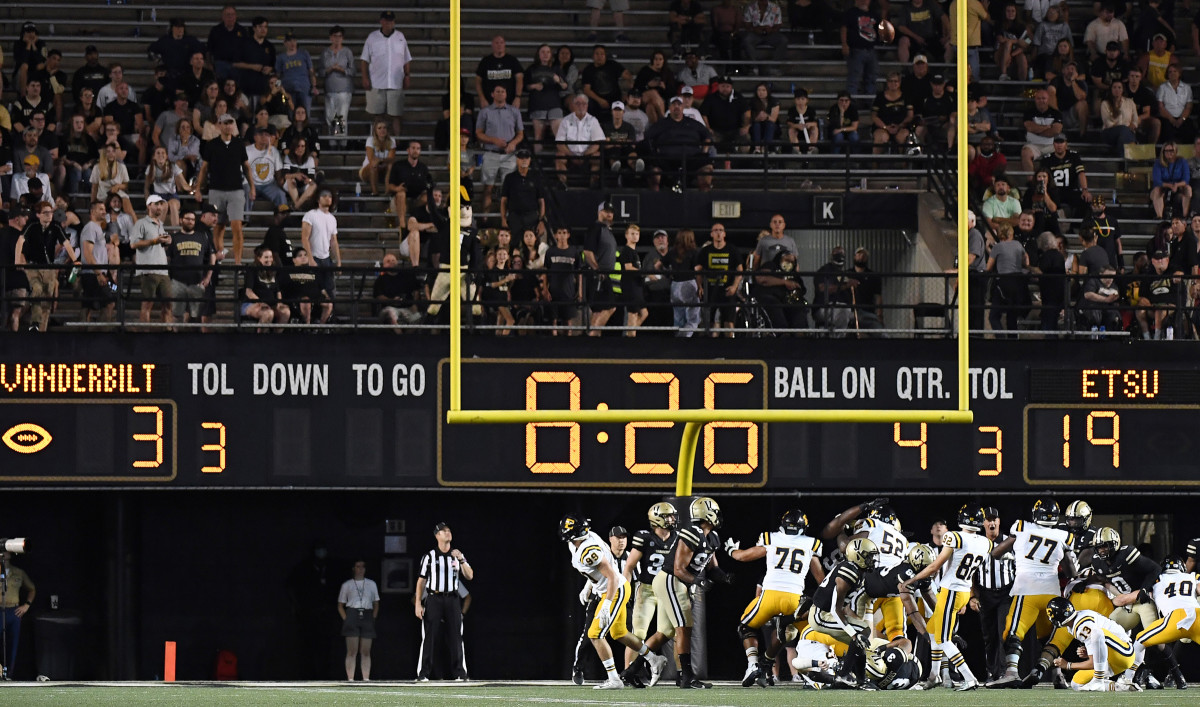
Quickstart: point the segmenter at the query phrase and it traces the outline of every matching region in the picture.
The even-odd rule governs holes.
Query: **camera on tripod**
[[[0,538],[0,550],[14,554],[24,554],[27,550],[27,539],[22,537],[20,538]]]

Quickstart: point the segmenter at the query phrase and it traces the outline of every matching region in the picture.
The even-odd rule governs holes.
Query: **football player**
[[[1080,691],[1127,691],[1136,689],[1130,681],[1112,682],[1113,678],[1127,672],[1134,662],[1134,647],[1127,632],[1115,622],[1093,611],[1076,609],[1065,597],[1054,597],[1046,606],[1047,619],[1055,626],[1061,627],[1084,645],[1079,652],[1084,661],[1075,661],[1059,656],[1054,659],[1054,666],[1074,672],[1071,688]]]
[[[632,620],[632,633],[644,641],[649,634],[649,626],[658,606],[653,588],[654,578],[663,567],[675,544],[677,537],[678,514],[676,508],[668,502],[660,502],[651,506],[647,514],[651,528],[637,531],[632,539],[629,554],[623,573],[627,581],[636,581]],[[635,660],[632,651],[626,650],[627,663]]]
[[[1077,611],[1091,611],[1109,618],[1115,608],[1105,588],[1106,578],[1096,573],[1092,567],[1084,567],[1076,577],[1069,581],[1061,593]],[[1054,654],[1059,656],[1064,655],[1073,637],[1067,629],[1056,625],[1047,648],[1053,647]],[[1059,687],[1060,683],[1056,677],[1055,688]],[[1062,686],[1066,688],[1065,679]]]
[[[979,534],[985,519],[985,512],[981,506],[968,504],[961,507],[958,517],[960,532],[947,532],[942,539],[942,549],[932,563],[901,585],[902,589],[911,589],[924,579],[936,575],[945,564],[951,568],[942,574],[935,607],[927,628],[932,646],[930,676],[922,685],[923,690],[950,683],[949,664],[953,664],[965,679],[953,688],[960,691],[976,689],[979,684],[953,640],[958,615],[966,606],[970,599],[973,578],[995,545],[991,540]]]
[[[838,672],[838,681],[847,686],[857,686],[857,680],[852,679],[861,674],[858,664],[864,660],[866,651],[870,646],[870,625],[851,610],[849,599],[864,583],[864,575],[877,566],[878,550],[870,539],[860,538],[849,542],[844,549],[846,560],[837,565],[833,571],[827,574],[814,593],[808,616],[809,627],[812,631],[848,645]]]
[[[678,531],[678,539],[664,565],[652,582],[659,608],[658,631],[649,641],[654,648],[677,632],[675,646],[676,659],[680,672],[680,687],[686,689],[707,689],[713,686],[696,678],[691,662],[690,639],[694,624],[690,589],[705,589],[715,582],[731,583],[733,577],[719,567],[716,552],[721,546],[716,529],[722,525],[721,511],[716,501],[708,497],[698,497],[689,506],[690,523]]]
[[[879,690],[904,690],[913,688],[920,683],[922,664],[912,654],[898,647],[887,646],[873,649],[868,655],[866,666],[866,677]]]
[[[747,667],[742,682],[744,688],[761,681],[765,684],[765,676],[769,674],[779,647],[778,637],[764,652],[763,659],[760,663],[758,637],[759,631],[768,621],[777,616],[794,616],[800,607],[807,577],[810,570],[818,582],[824,579],[824,573],[820,560],[821,541],[804,534],[808,526],[807,516],[801,510],[789,510],[782,515],[778,532],[763,532],[754,547],[742,550],[739,542],[729,538],[724,547],[732,559],[741,562],[749,562],[767,558],[767,567],[758,596],[747,606],[739,620],[739,632],[747,660]]]
[[[559,521],[559,536],[570,548],[572,566],[592,584],[594,591],[603,596],[596,609],[588,634],[607,674],[607,679],[593,689],[623,689],[624,683],[616,670],[613,654],[605,638],[606,634],[630,648],[651,667],[651,685],[656,683],[667,660],[650,652],[650,647],[638,638],[628,633],[626,626],[627,605],[631,594],[630,584],[620,575],[608,544],[590,530],[589,520],[573,515],[566,515]]]
[[[1185,567],[1188,572],[1197,572],[1197,563],[1200,562],[1200,536],[1189,541],[1186,547],[1186,552]]]
[[[627,533],[625,527],[617,525],[611,528],[609,535],[609,546],[615,565],[620,572],[624,573],[628,555],[626,548],[627,544]],[[582,655],[584,646],[589,640],[590,623],[584,626],[577,640],[574,651],[574,659],[572,673],[572,681],[577,685],[583,685],[584,677],[582,662]],[[597,593],[595,584],[589,578],[586,582],[579,595],[579,601],[585,608],[584,615],[589,616],[593,614],[597,603],[603,599],[602,594]],[[627,647],[626,652],[625,665],[631,662],[636,658],[632,650]]]
[[[1143,665],[1145,648],[1153,646],[1164,646],[1185,639],[1200,643],[1200,625],[1196,621],[1199,576],[1187,571],[1185,561],[1176,555],[1164,559],[1162,573],[1153,586],[1152,592],[1154,603],[1162,616],[1139,633],[1134,644],[1133,666],[1135,671]],[[1169,673],[1177,688],[1186,689],[1187,685],[1176,662]],[[1120,605],[1127,599],[1127,595],[1114,599],[1114,604]]]
[[[1075,542],[1072,548],[1077,557],[1077,563],[1079,567],[1084,567],[1090,564],[1096,529],[1092,527],[1092,509],[1086,501],[1076,500],[1067,506],[1063,514],[1063,522],[1065,529],[1074,536]]]
[[[1059,505],[1051,499],[1040,499],[1033,505],[1030,522],[1019,520],[1012,525],[1009,538],[1000,543],[991,553],[994,558],[1012,550],[1015,557],[1015,577],[1010,593],[1013,598],[1007,617],[1004,641],[1006,668],[1004,674],[986,686],[990,688],[1033,687],[1050,668],[1059,651],[1051,643],[1045,645],[1037,664],[1023,680],[1019,674],[1018,666],[1022,652],[1022,642],[1029,629],[1035,629],[1038,640],[1047,641],[1053,629],[1045,609],[1051,600],[1060,597],[1059,565],[1065,563],[1069,576],[1074,576],[1075,569],[1069,553],[1075,541],[1073,534],[1057,527],[1060,521]]]
[[[921,617],[915,603],[908,607],[902,599],[902,591],[911,596],[912,592],[908,590],[901,590],[900,585],[914,577],[933,562],[933,552],[926,546],[919,543],[910,544],[903,560],[891,568],[881,568],[879,572],[866,575],[864,585],[867,596],[873,598],[877,617],[882,612],[882,621],[876,618],[876,629],[882,628],[881,632],[888,640],[887,646],[900,648],[910,653],[913,649],[912,644],[905,636],[907,626],[906,614],[911,613]],[[926,603],[933,604],[935,599],[928,591],[931,579],[927,578],[913,586],[925,594]],[[879,612],[879,606],[889,606],[886,602],[893,602],[898,616],[889,619],[889,608]],[[923,619],[920,625],[924,628]]]
[[[869,510],[867,517],[855,525],[853,539],[864,537],[870,539],[879,550],[879,571],[884,575],[904,564],[908,556],[909,543],[901,531],[899,519],[889,506]],[[872,593],[868,587],[868,594],[875,599],[872,607],[876,624],[882,616],[883,634],[892,645],[904,645],[911,651],[911,646],[905,637],[906,625],[904,609],[896,591],[896,584],[913,576],[914,572],[906,576],[895,575],[896,581],[890,583],[888,592],[884,594]],[[916,570],[923,569],[926,564]]]

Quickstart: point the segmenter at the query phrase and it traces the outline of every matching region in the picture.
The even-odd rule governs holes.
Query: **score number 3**
[[[164,459],[164,414],[161,406],[151,405],[133,405],[133,413],[154,415],[154,431],[133,433],[132,437],[133,441],[154,444],[153,459],[134,460],[131,465],[135,468],[144,468],[151,469],[160,467]],[[201,452],[214,452],[218,454],[217,464],[200,468],[202,473],[222,473],[226,466],[226,429],[224,423],[214,422],[203,422],[201,428],[216,430],[218,438],[216,443],[202,444]]]

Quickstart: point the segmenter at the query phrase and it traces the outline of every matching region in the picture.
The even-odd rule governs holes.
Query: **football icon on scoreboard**
[[[30,454],[38,452],[46,448],[52,442],[52,437],[48,431],[39,425],[32,423],[22,423],[9,428],[0,438],[7,447],[16,452],[24,454]]]

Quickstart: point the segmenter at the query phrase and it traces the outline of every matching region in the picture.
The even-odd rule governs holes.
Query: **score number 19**
[[[994,434],[994,445],[981,447],[976,450],[976,454],[994,457],[994,468],[981,469],[976,473],[982,477],[992,477],[1000,475],[1003,470],[1003,436],[1002,429],[998,426],[978,426],[977,431],[982,434]],[[898,446],[904,448],[917,448],[919,452],[919,461],[921,470],[927,470],[928,464],[928,423],[919,423],[919,435],[914,439],[904,437],[901,423],[897,422],[893,426],[893,442]],[[1089,436],[1091,426],[1089,417]]]

